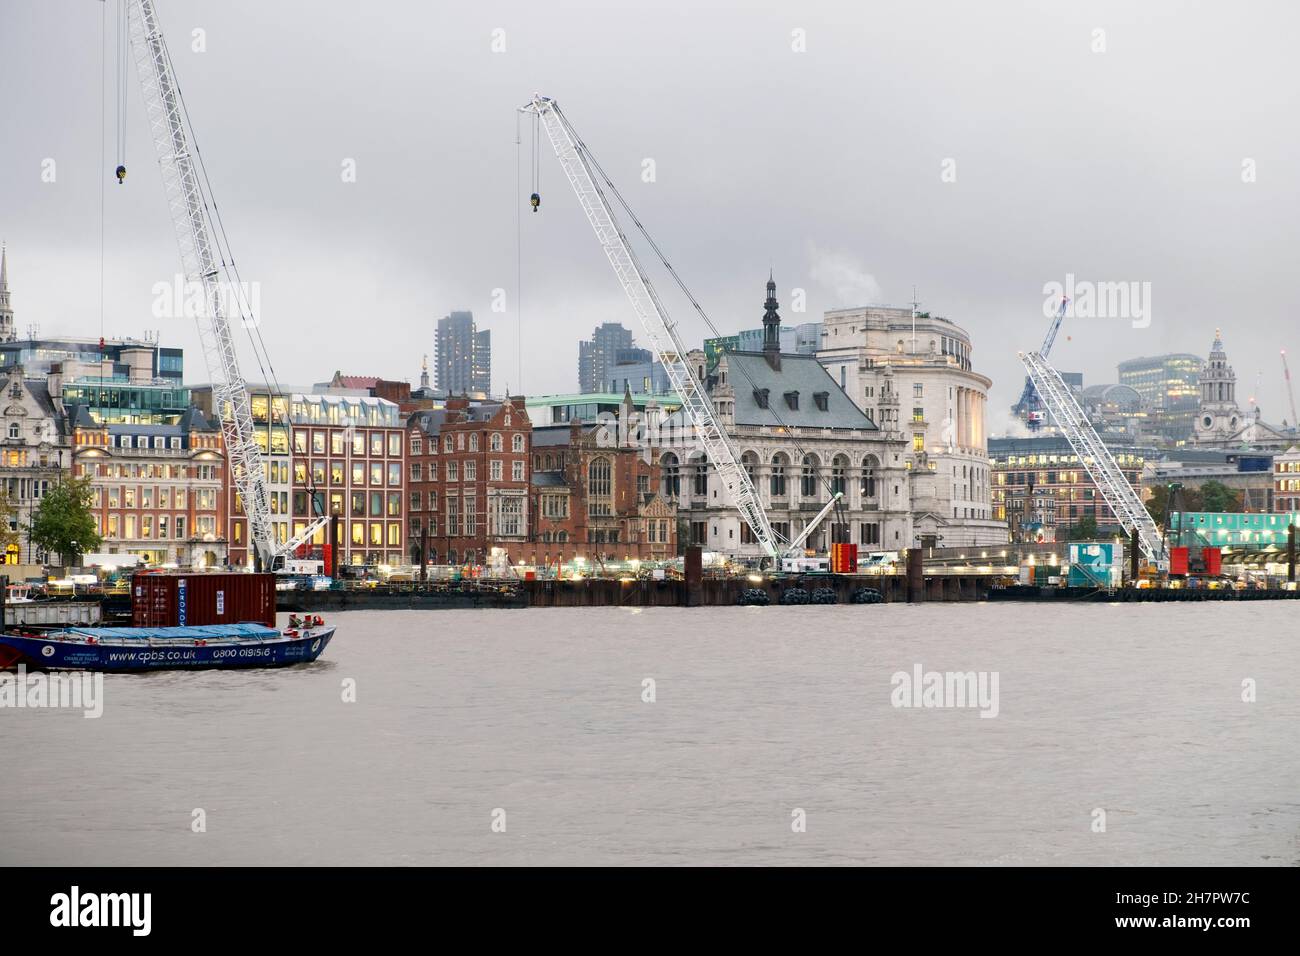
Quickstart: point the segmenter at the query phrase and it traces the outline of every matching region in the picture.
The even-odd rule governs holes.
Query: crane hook
[[[124,180],[126,176],[126,167],[123,165],[118,165],[115,172],[119,185],[124,183]]]
[[[539,193],[533,192],[530,197],[530,202],[534,212],[538,211],[541,199]]]

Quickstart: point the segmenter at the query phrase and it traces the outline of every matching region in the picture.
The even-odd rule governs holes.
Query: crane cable
[[[221,268],[235,294],[235,304],[250,341],[263,381],[272,397],[268,405],[268,418],[274,423],[274,398],[283,394],[258,324],[245,294],[241,276],[231,250],[223,221],[212,191],[211,184],[181,87],[178,80],[175,85],[180,109],[178,113],[189,134],[198,171],[203,181],[203,187],[200,191],[204,205],[215,228],[211,236],[219,254]],[[164,56],[174,79],[176,72],[165,37],[160,35],[158,39]],[[293,428],[291,415],[285,415],[291,442]],[[267,495],[266,478],[264,474],[262,488]],[[276,542],[272,540],[266,543],[274,549]],[[222,410],[215,409],[220,416]]]
[[[668,260],[658,245],[596,159],[590,149],[580,137],[556,104],[552,101],[551,106],[562,121],[576,148],[588,161],[650,246],[661,263],[715,336],[721,337],[719,330]],[[790,438],[801,458],[810,457],[805,449],[774,407],[764,409],[771,413],[777,424]],[[737,370],[753,389],[757,390],[757,385],[744,367],[738,365]],[[825,477],[819,475],[818,479],[827,491],[834,495],[833,485]],[[620,236],[630,249],[630,244],[620,228]],[[641,275],[642,280],[649,284],[648,277]]]

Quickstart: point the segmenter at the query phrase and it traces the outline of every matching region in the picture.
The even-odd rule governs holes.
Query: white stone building
[[[972,370],[970,337],[965,330],[946,319],[904,308],[870,306],[826,311],[818,359],[838,385],[890,436],[901,438],[907,447],[904,464],[909,476],[914,538],[907,546],[967,547],[1003,544],[1007,541],[1007,526],[993,517],[986,429],[986,405],[991,379]]]
[[[1228,363],[1220,331],[1216,329],[1216,335],[1209,357],[1200,374],[1199,383],[1201,394],[1200,406],[1194,428],[1193,443],[1201,448],[1234,449],[1285,450],[1297,441],[1296,428],[1286,429],[1264,423],[1258,405],[1245,414],[1239,406],[1235,397],[1236,373]]]
[[[863,552],[903,549],[913,544],[907,441],[897,433],[888,434],[839,387],[814,355],[781,353],[774,281],[769,280],[763,352],[725,351],[712,369],[705,368],[704,352],[693,352],[688,358],[697,372],[703,371],[713,404],[760,496],[774,530],[786,541],[798,536],[838,490],[844,493],[843,510],[832,511],[807,540],[806,547],[824,555],[833,542],[856,543]],[[700,452],[671,446],[689,431],[680,410],[668,418],[663,434],[670,447],[658,450],[663,496],[677,503],[682,540],[731,556],[757,560],[764,554]]]

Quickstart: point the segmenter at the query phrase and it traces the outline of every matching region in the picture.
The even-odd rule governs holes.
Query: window
[[[479,450],[479,437],[477,433],[471,433],[469,437],[469,450],[476,452]]]
[[[459,480],[459,465],[457,461],[448,461],[446,464],[446,481],[453,482]]]
[[[410,441],[410,454],[415,455],[421,455],[423,450],[423,443],[422,438],[418,435],[412,435]]]
[[[409,505],[411,511],[420,511],[423,506],[423,495],[419,492],[410,492]]]
[[[371,432],[370,439],[370,456],[375,457],[383,456],[384,451],[384,437],[383,432]],[[377,544],[383,542],[373,542]]]
[[[361,485],[365,484],[365,463],[362,461],[354,461],[352,465],[352,485]]]
[[[388,455],[391,457],[397,457],[401,455],[402,451],[402,436],[400,432],[390,432],[388,435]]]
[[[422,465],[418,462],[412,462],[410,466],[410,479],[414,482],[418,482],[422,480]]]
[[[609,459],[601,457],[593,460],[589,466],[588,477],[589,515],[608,515],[612,513],[612,503],[610,499],[612,494],[612,474]]]
[[[365,454],[366,447],[365,442],[365,434],[359,431],[353,433],[352,444],[352,454],[355,456],[361,456]]]
[[[524,475],[524,462],[516,459],[512,464],[512,481],[521,482],[525,480]]]
[[[8,434],[10,439],[18,439],[20,436],[20,426],[16,423],[11,423],[8,428]]]
[[[490,450],[494,452],[499,452],[503,450],[503,441],[501,433],[492,433],[490,440]]]
[[[313,431],[311,438],[311,442],[312,454],[319,455],[325,454],[325,433],[320,431]]]
[[[472,482],[477,480],[477,462],[472,460],[467,460],[464,464],[464,480],[467,482]]]
[[[524,450],[524,435],[516,433],[512,438],[512,451],[516,453],[522,453]]]
[[[914,423],[923,423],[925,420],[925,412],[923,407],[913,407],[912,419]]]
[[[494,459],[490,461],[490,479],[494,481],[498,481],[502,480],[503,472],[503,462],[499,459]]]
[[[817,484],[817,461],[813,455],[806,455],[802,461],[800,480],[800,496],[806,499],[818,497]]]
[[[376,486],[384,485],[384,467],[382,462],[371,462],[369,468],[369,484]]]
[[[293,449],[296,454],[307,454],[307,447],[308,436],[305,431],[295,430],[293,434]]]
[[[707,462],[696,463],[693,472],[693,485],[692,492],[697,497],[707,497],[708,493],[708,467]]]
[[[923,397],[923,383],[914,383],[913,388],[913,394],[914,398],[919,399]]]
[[[680,496],[680,471],[678,459],[675,454],[671,453],[665,455],[661,461],[661,480],[664,498],[675,499]]]
[[[924,433],[914,433],[913,438],[913,451],[920,452],[924,452]]]
[[[770,497],[775,498],[785,498],[787,494],[786,471],[788,460],[782,452],[773,457],[769,484],[770,488]]]
[[[345,433],[339,430],[331,431],[330,438],[330,454],[338,456],[344,454],[345,442]]]
[[[832,464],[832,469],[831,490],[833,494],[847,494],[847,477],[848,460],[843,456],[836,456]]]
[[[335,460],[330,462],[330,483],[333,485],[340,485],[344,484],[344,476],[345,474],[343,461]]]
[[[864,501],[875,499],[877,494],[876,475],[877,459],[873,456],[869,456],[863,461],[860,483],[860,492]]]

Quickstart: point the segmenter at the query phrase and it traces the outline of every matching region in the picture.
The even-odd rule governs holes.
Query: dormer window
[[[813,396],[817,408],[822,411],[828,411],[828,405],[829,393],[824,391],[814,392]]]
[[[753,393],[755,401],[759,408],[764,409],[769,408],[769,389],[763,388],[756,388]]]
[[[792,410],[798,410],[799,406],[799,392],[796,390],[784,392],[784,398],[788,407]]]

